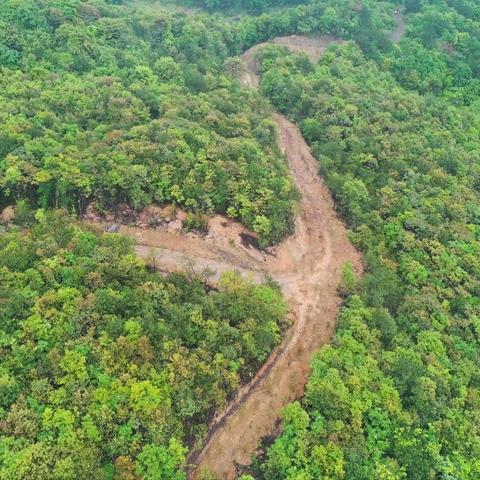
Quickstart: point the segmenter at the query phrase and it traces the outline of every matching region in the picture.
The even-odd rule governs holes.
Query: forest
[[[224,12],[228,12],[232,10],[244,10],[261,12],[268,8],[288,6],[293,4],[306,3],[301,0],[229,0],[225,1],[219,0],[184,0],[183,4],[187,6],[196,6],[204,8],[210,11],[214,11],[216,10]]]
[[[480,6],[476,0],[406,0],[399,2],[368,0],[177,0],[146,9],[141,2],[117,0],[0,0],[0,208],[15,205],[15,218],[0,223],[0,480],[185,480],[188,453],[203,443],[211,420],[254,375],[281,341],[288,326],[288,305],[274,280],[258,284],[233,272],[224,274],[214,287],[194,271],[162,275],[137,256],[131,238],[102,231],[79,220],[92,202],[104,213],[125,202],[136,212],[151,204],[173,204],[195,214],[222,214],[243,223],[259,236],[261,246],[275,245],[293,233],[299,195],[277,143],[272,111],[276,109],[298,125],[331,192],[338,215],[347,223],[352,241],[363,255],[364,277],[356,278],[345,268],[340,315],[333,340],[316,351],[304,396],[285,407],[277,434],[263,440],[251,464],[237,474],[243,480],[477,480],[480,476]],[[268,45],[258,53],[261,78],[259,93],[238,82],[242,67],[239,57],[247,48],[283,35],[328,35],[341,40],[313,64],[306,55]],[[406,24],[405,36],[397,42],[389,36],[400,13]]]
[[[0,46],[0,62],[3,66],[0,76],[0,156],[0,205],[23,199],[35,206],[61,208],[80,214],[92,200],[104,209],[125,201],[136,210],[154,201],[175,203],[197,212],[226,212],[255,230],[269,243],[277,241],[292,230],[292,202],[297,196],[276,150],[274,132],[265,103],[254,94],[246,94],[222,69],[229,50],[228,32],[214,29],[215,23],[207,17],[191,19],[166,13],[159,18],[140,15],[130,18],[129,11],[108,6],[51,0],[38,9],[33,1],[4,2],[0,12],[0,34],[4,37]]]
[[[255,479],[321,478],[344,479],[474,479],[480,476],[480,418],[479,241],[479,133],[478,73],[475,69],[475,50],[469,47],[479,39],[468,35],[479,31],[479,10],[473,5],[437,11],[429,7],[416,9],[407,38],[377,61],[369,60],[354,43],[335,47],[314,66],[297,56],[273,47],[262,52],[262,90],[277,108],[299,123],[334,197],[339,212],[348,220],[354,242],[364,254],[367,275],[357,284],[350,284],[334,341],[317,353],[305,397],[284,410],[284,432],[257,462]],[[438,31],[432,32],[431,16],[438,18]],[[455,37],[459,41],[446,51],[445,44]]]
[[[0,267],[1,362],[0,367],[1,396],[0,479],[102,479],[115,478],[182,479],[186,448],[202,438],[209,418],[216,409],[222,408],[235,389],[253,374],[279,340],[287,308],[277,288],[248,282],[233,273],[224,275],[212,291],[196,275],[176,274],[163,278],[160,274],[148,271],[143,261],[136,257],[129,239],[113,234],[101,234],[74,221],[66,213],[38,211],[34,214],[24,210],[19,218],[21,223],[0,237],[2,256]]]

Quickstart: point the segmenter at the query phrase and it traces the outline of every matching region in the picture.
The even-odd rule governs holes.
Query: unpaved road
[[[398,10],[394,16],[395,22],[395,28],[389,33],[389,38],[394,44],[398,44],[405,35],[406,33],[406,22],[402,10]]]
[[[298,128],[282,115],[274,114],[278,135],[279,146],[286,156],[293,178],[302,196],[299,213],[296,218],[296,233],[279,246],[276,259],[268,258],[264,266],[279,282],[290,305],[294,323],[280,348],[273,355],[254,380],[241,391],[223,414],[217,417],[211,426],[210,434],[202,451],[193,454],[190,460],[194,463],[198,471],[206,467],[220,480],[234,479],[236,475],[235,466],[248,464],[262,437],[273,433],[282,408],[302,395],[310,369],[311,355],[321,345],[331,339],[340,304],[337,288],[345,262],[351,262],[359,274],[361,270],[360,256],[348,240],[346,228],[337,218],[329,192],[318,174],[318,163],[311,154]],[[327,46],[338,41],[328,37],[310,39],[294,36],[276,39],[275,43],[303,50],[314,60],[319,58]],[[243,83],[255,88],[259,84],[254,56],[260,47],[256,46],[244,53],[243,58],[247,67]],[[193,469],[190,478],[196,478]]]
[[[262,437],[274,433],[282,408],[302,395],[310,371],[311,355],[318,347],[331,339],[341,301],[337,293],[337,288],[345,262],[351,262],[358,273],[362,272],[361,257],[348,240],[346,228],[337,217],[329,192],[318,173],[318,163],[311,154],[298,128],[282,115],[274,114],[277,130],[279,147],[285,153],[294,181],[302,195],[297,216],[295,233],[279,245],[275,255],[264,255],[252,248],[243,248],[230,240],[222,239],[221,227],[213,237],[205,239],[151,229],[122,226],[121,232],[135,238],[137,253],[153,262],[158,269],[171,271],[191,266],[197,270],[207,267],[215,271],[236,270],[259,280],[267,272],[278,281],[291,308],[292,325],[283,341],[252,381],[241,389],[225,411],[218,414],[212,422],[202,449],[192,452],[189,458],[189,478],[194,480],[201,469],[208,469],[220,480],[233,480],[236,476],[236,465],[248,465]],[[285,45],[295,50],[303,50],[314,60],[319,58],[327,46],[338,41],[328,37],[311,39],[293,36],[276,39],[273,43]],[[247,67],[242,82],[254,88],[259,84],[254,55],[260,47],[256,46],[242,55]]]
[[[248,50],[242,55],[246,68],[242,79],[242,83],[253,88],[258,88],[260,79],[258,73],[258,63],[254,55],[264,47],[268,45],[277,45],[287,47],[293,51],[306,53],[312,62],[318,61],[328,47],[333,44],[341,43],[341,40],[330,36],[323,36],[315,38],[311,38],[295,35],[290,36],[276,37],[270,42],[266,42],[258,44]]]

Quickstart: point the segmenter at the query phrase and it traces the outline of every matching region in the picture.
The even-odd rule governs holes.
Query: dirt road
[[[318,347],[331,339],[340,304],[337,288],[345,262],[351,262],[359,274],[362,270],[360,256],[348,240],[346,227],[337,218],[329,192],[318,174],[318,163],[311,154],[298,128],[282,115],[274,114],[277,130],[279,147],[286,157],[294,180],[302,196],[296,221],[295,233],[276,248],[276,255],[265,255],[251,247],[247,248],[227,237],[232,231],[237,233],[235,223],[225,219],[218,223],[215,234],[204,239],[153,229],[122,227],[121,232],[131,236],[136,240],[138,254],[154,262],[158,269],[171,271],[189,266],[199,270],[207,267],[215,271],[235,270],[258,279],[267,272],[278,281],[291,308],[292,325],[283,342],[249,384],[242,388],[226,410],[218,414],[211,424],[202,450],[192,452],[189,458],[189,477],[193,480],[204,467],[211,471],[218,480],[233,480],[236,476],[236,465],[248,464],[262,437],[273,433],[283,407],[301,396],[310,371],[311,355]],[[319,58],[327,46],[338,41],[328,37],[311,39],[293,36],[276,39],[273,43],[286,45],[295,50],[303,50],[314,60]],[[244,53],[243,58],[247,67],[242,82],[254,88],[258,85],[254,54],[261,47],[257,46]]]
[[[406,33],[406,22],[403,14],[403,10],[398,9],[394,16],[395,22],[395,28],[391,31],[389,35],[389,39],[395,44],[399,43]]]
[[[242,55],[246,68],[241,80],[243,84],[257,89],[259,85],[258,64],[255,57],[257,52],[267,45],[277,45],[287,47],[293,51],[306,53],[312,62],[318,61],[328,47],[333,44],[340,43],[342,41],[330,36],[323,36],[315,38],[311,38],[295,35],[290,36],[276,37],[270,42],[266,42],[258,44],[248,50]]]
[[[279,282],[290,305],[294,323],[283,343],[251,383],[240,392],[227,410],[213,422],[203,451],[192,454],[191,460],[197,467],[210,469],[219,480],[233,480],[236,475],[235,464],[248,464],[262,437],[272,434],[282,408],[293,400],[301,396],[310,370],[311,353],[331,338],[340,303],[336,290],[345,262],[351,262],[359,273],[361,270],[360,256],[348,241],[346,228],[336,216],[328,189],[318,175],[318,164],[311,154],[297,127],[280,114],[274,114],[278,135],[279,146],[286,155],[294,181],[302,195],[295,234],[279,246],[276,259],[268,258],[264,266]],[[294,36],[276,39],[274,43],[286,45],[295,50],[303,50],[314,60],[318,59],[326,48],[337,40],[327,37],[310,39]],[[245,53],[243,58],[247,67],[243,83],[254,88],[259,85],[254,56],[260,47],[256,46]]]

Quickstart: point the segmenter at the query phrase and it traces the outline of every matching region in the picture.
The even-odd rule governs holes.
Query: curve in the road
[[[279,246],[276,261],[269,259],[266,263],[266,268],[279,282],[290,305],[294,323],[282,346],[276,351],[250,384],[243,388],[227,409],[212,422],[209,434],[202,450],[193,453],[189,459],[193,466],[189,478],[195,478],[195,473],[204,468],[212,472],[218,479],[230,480],[235,478],[237,464],[248,464],[262,437],[273,433],[282,408],[302,394],[310,369],[311,355],[321,345],[331,338],[340,303],[337,288],[345,262],[351,262],[360,274],[361,270],[360,256],[348,240],[346,227],[337,218],[329,192],[318,174],[318,165],[296,126],[285,117],[277,113],[273,117],[276,122],[280,149],[285,153],[294,180],[302,196],[300,212],[296,219],[296,233]],[[295,36],[278,38],[273,43],[304,51],[317,60],[329,44],[337,43],[335,39],[324,37],[314,39]],[[242,83],[254,88],[259,85],[255,62],[255,54],[260,47],[256,45],[242,56],[247,67]]]
[[[248,464],[262,437],[273,433],[283,407],[302,395],[310,369],[311,355],[320,345],[330,340],[340,304],[337,288],[345,262],[351,262],[360,274],[362,270],[360,256],[347,239],[347,230],[337,217],[328,189],[318,175],[318,165],[296,126],[285,117],[276,113],[273,117],[277,125],[278,145],[286,157],[295,183],[302,196],[296,221],[295,233],[278,246],[275,255],[263,255],[257,250],[232,243],[221,235],[203,239],[156,229],[123,226],[119,231],[135,239],[137,253],[155,264],[159,270],[173,271],[191,268],[198,272],[207,268],[214,271],[214,281],[222,271],[233,270],[259,281],[267,274],[277,280],[291,308],[292,325],[281,345],[272,354],[251,382],[243,387],[225,410],[217,415],[210,424],[208,435],[201,449],[192,452],[188,460],[190,479],[195,478],[199,469],[206,468],[220,480],[233,480],[236,475],[236,464]],[[297,36],[276,38],[273,42],[298,51],[305,51],[313,60],[317,60],[328,46],[339,41],[330,37],[313,39]],[[253,88],[259,84],[254,55],[261,46],[255,46],[243,55],[246,67],[243,83]]]
[[[318,163],[312,155],[298,128],[282,115],[275,113],[273,117],[277,126],[278,145],[286,157],[295,183],[302,196],[294,234],[279,245],[274,256],[262,256],[257,250],[241,248],[216,238],[204,239],[143,228],[122,227],[121,232],[135,238],[137,253],[145,258],[153,259],[160,270],[173,271],[190,267],[200,270],[207,268],[218,273],[228,270],[234,270],[259,280],[267,273],[278,281],[291,308],[292,325],[280,347],[276,349],[251,382],[243,387],[225,410],[216,415],[209,427],[209,432],[201,449],[193,451],[188,459],[190,480],[196,478],[197,473],[204,468],[212,472],[218,480],[234,480],[237,466],[249,463],[262,438],[274,433],[282,408],[302,395],[309,374],[312,353],[331,338],[341,301],[336,290],[345,264],[350,261],[358,273],[362,272],[361,257],[348,240],[346,228],[337,217],[329,191],[318,174]],[[328,46],[340,41],[331,37],[309,38],[297,36],[275,38],[271,43],[285,46],[293,50],[306,52],[312,60],[317,61]],[[241,83],[256,89],[259,84],[255,54],[265,43],[249,49],[243,56],[246,67]]]
[[[310,369],[311,354],[331,337],[340,304],[337,287],[344,264],[350,261],[360,274],[362,268],[359,254],[348,241],[346,229],[337,217],[328,190],[318,175],[318,165],[296,126],[281,114],[274,114],[280,150],[285,154],[295,183],[302,196],[296,221],[295,233],[278,246],[275,255],[263,255],[254,249],[239,248],[219,236],[205,239],[153,229],[122,226],[120,232],[135,239],[137,253],[155,264],[160,270],[173,271],[191,268],[200,271],[206,268],[216,272],[213,277],[226,270],[234,270],[258,280],[268,274],[277,280],[291,308],[292,325],[280,347],[275,350],[251,382],[243,387],[225,410],[217,415],[211,423],[202,449],[193,451],[188,459],[190,479],[202,468],[207,468],[220,480],[235,479],[237,464],[248,464],[262,437],[273,433],[282,408],[302,394]],[[274,43],[306,51],[312,59],[318,59],[326,48],[337,41],[329,37],[313,39],[293,36],[275,39]],[[246,51],[243,57],[247,68],[242,82],[254,88],[259,85],[254,56],[259,46]]]

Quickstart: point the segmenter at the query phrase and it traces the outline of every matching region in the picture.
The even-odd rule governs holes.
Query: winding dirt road
[[[312,62],[317,62],[330,45],[341,43],[343,41],[331,36],[323,36],[315,38],[311,38],[297,35],[289,35],[291,36],[276,37],[272,41],[257,44],[245,52],[242,57],[246,67],[241,79],[243,85],[253,88],[258,88],[260,82],[260,78],[257,72],[258,68],[258,63],[254,55],[267,45],[275,45],[287,47],[289,50],[306,53]]]
[[[279,417],[284,406],[302,395],[310,370],[312,352],[331,339],[341,301],[337,289],[344,264],[351,261],[358,275],[362,274],[361,258],[347,238],[347,230],[336,215],[330,194],[318,173],[318,164],[312,155],[298,128],[282,115],[276,113],[272,115],[277,127],[278,144],[287,159],[294,181],[302,196],[296,218],[295,233],[277,247],[275,255],[267,255],[239,241],[243,227],[233,221],[217,216],[211,222],[211,234],[204,238],[154,229],[123,226],[120,231],[135,239],[137,253],[151,262],[160,270],[169,271],[191,269],[197,272],[208,269],[214,282],[223,271],[233,270],[259,281],[268,274],[278,282],[290,306],[292,325],[282,343],[273,353],[251,382],[242,388],[224,411],[218,413],[209,426],[209,432],[201,449],[192,451],[188,459],[189,480],[194,480],[203,469],[210,472],[219,480],[234,480],[239,466],[249,464],[262,438],[276,433]],[[308,38],[299,36],[277,37],[271,43],[307,53],[312,61],[317,61],[328,46],[340,42],[332,37]],[[249,87],[257,88],[259,84],[258,66],[254,55],[265,43],[251,48],[242,57],[246,67],[240,82]],[[400,12],[395,19],[397,27],[390,35],[395,44],[405,35],[405,21]]]
[[[296,126],[281,114],[273,114],[277,127],[279,148],[285,153],[294,180],[302,196],[299,213],[296,218],[295,234],[279,246],[276,259],[268,258],[265,264],[265,269],[277,279],[291,307],[291,312],[294,322],[281,347],[275,352],[250,384],[242,389],[226,411],[217,417],[212,424],[203,450],[193,453],[190,460],[197,468],[192,469],[190,478],[195,478],[195,472],[205,468],[211,471],[220,480],[234,479],[236,475],[236,465],[248,465],[262,437],[273,433],[282,408],[302,395],[310,369],[311,355],[319,346],[331,339],[340,303],[337,288],[345,262],[351,262],[360,275],[361,271],[360,256],[348,240],[346,228],[337,218],[329,192],[318,174],[318,165]],[[313,60],[317,60],[326,48],[337,40],[327,37],[310,39],[294,36],[278,38],[273,42],[305,51]],[[254,56],[261,46],[256,46],[242,55],[247,67],[243,80],[244,84],[255,88],[259,84]]]
[[[263,437],[274,433],[282,408],[302,395],[310,371],[311,355],[318,347],[331,339],[340,304],[337,288],[345,262],[351,262],[358,273],[362,272],[360,257],[347,238],[347,230],[337,217],[329,192],[318,174],[318,165],[296,126],[281,114],[273,114],[277,129],[279,148],[286,156],[294,181],[302,196],[294,234],[277,247],[275,255],[265,255],[251,247],[247,248],[229,238],[226,232],[238,233],[238,224],[218,217],[213,234],[204,239],[160,230],[122,226],[120,231],[135,239],[137,253],[151,262],[160,270],[171,271],[189,268],[200,271],[207,267],[214,272],[214,279],[224,270],[235,270],[259,280],[266,274],[273,276],[281,286],[285,297],[289,303],[292,324],[282,344],[273,353],[252,381],[241,389],[225,411],[219,413],[211,423],[203,448],[192,452],[188,460],[189,479],[194,479],[202,469],[209,469],[218,480],[233,480],[236,476],[236,465],[247,465]],[[293,36],[274,39],[274,43],[305,51],[312,60],[317,60],[328,46],[338,41],[329,37],[313,39]],[[259,83],[254,56],[261,46],[256,46],[243,54],[246,68],[242,83],[256,89]]]

